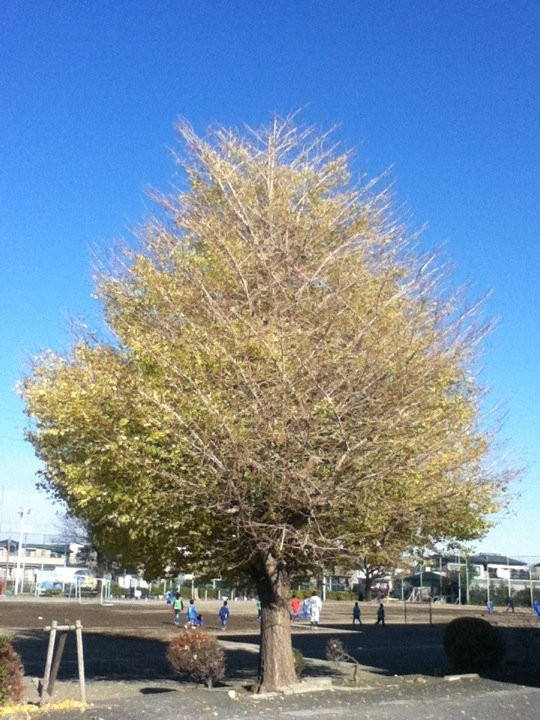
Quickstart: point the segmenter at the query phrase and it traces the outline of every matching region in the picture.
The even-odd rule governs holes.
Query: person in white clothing
[[[309,609],[310,623],[312,627],[319,625],[320,615],[322,608],[322,601],[319,595],[314,591],[309,599]]]

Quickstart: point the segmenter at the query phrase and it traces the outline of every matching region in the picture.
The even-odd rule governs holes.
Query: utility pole
[[[1,488],[0,503],[0,532],[3,524],[4,502],[4,487]]]
[[[21,593],[24,588],[24,578],[20,578],[22,567],[24,527],[23,520],[25,514],[27,515],[31,512],[30,509],[26,510],[26,511],[21,507],[18,512],[20,519],[19,538],[17,558],[16,572],[14,588],[14,595],[17,595],[19,591],[19,581],[21,581]]]
[[[469,572],[468,557],[466,554],[465,559],[465,567],[466,589],[466,604],[469,605],[470,603],[470,596],[469,591],[470,593],[469,584]]]

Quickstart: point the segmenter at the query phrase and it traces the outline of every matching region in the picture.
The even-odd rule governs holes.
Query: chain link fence
[[[407,573],[390,570],[389,575],[393,581],[393,596],[403,600],[420,601],[430,599],[448,603],[484,605],[490,601],[499,607],[510,604],[530,607],[540,600],[540,556],[517,556],[478,554],[471,554],[467,556],[439,556]],[[34,590],[37,584],[46,582],[74,583],[74,576],[95,576],[95,555],[82,537],[69,537],[64,533],[49,534],[37,533],[26,533],[9,528],[0,534],[0,592],[15,594]],[[216,591],[215,585],[209,588]]]

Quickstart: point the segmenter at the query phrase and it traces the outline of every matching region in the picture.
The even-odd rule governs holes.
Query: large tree
[[[185,123],[178,128],[184,147],[177,161],[184,172],[182,189],[166,195],[154,194],[156,213],[138,232],[138,242],[125,247],[96,279],[112,341],[79,338],[68,355],[47,354],[37,359],[21,390],[32,422],[29,437],[44,465],[42,484],[90,526],[100,549],[122,552],[127,562],[141,562],[151,575],[190,561],[198,569],[251,578],[262,603],[260,688],[273,689],[295,681],[288,609],[291,577],[363,556],[391,557],[399,550],[429,546],[445,538],[470,539],[482,535],[504,485],[504,476],[491,470],[486,460],[490,436],[478,417],[482,393],[473,376],[476,351],[485,329],[428,258],[421,257],[393,217],[388,193],[350,183],[349,158],[310,131],[276,119],[267,129],[240,134],[219,129],[200,139]]]

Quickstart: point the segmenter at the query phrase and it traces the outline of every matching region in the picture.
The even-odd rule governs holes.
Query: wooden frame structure
[[[45,631],[49,631],[49,641],[44,675],[39,687],[40,700],[39,705],[43,706],[47,704],[52,696],[67,637],[68,631],[75,631],[77,651],[77,660],[81,702],[86,704],[85,674],[82,631],[83,627],[80,620],[76,620],[75,625],[58,625],[57,621],[52,621],[51,625],[44,628]],[[55,654],[56,637],[59,633],[57,649]]]

